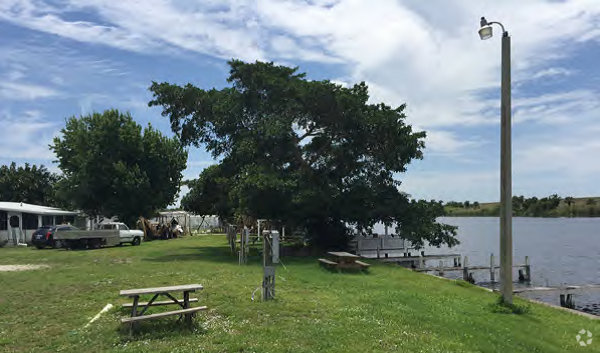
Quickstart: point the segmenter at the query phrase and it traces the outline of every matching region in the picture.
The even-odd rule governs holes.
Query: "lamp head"
[[[482,40],[490,39],[493,35],[492,27],[489,24],[485,17],[481,17],[480,24],[481,27],[479,31],[479,35]]]
[[[482,40],[486,40],[492,37],[493,35],[492,27],[488,25],[487,26],[481,27],[479,31],[479,35]]]

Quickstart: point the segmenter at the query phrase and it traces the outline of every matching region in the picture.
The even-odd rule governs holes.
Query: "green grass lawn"
[[[0,352],[369,352],[600,352],[600,322],[532,303],[529,313],[521,315],[499,313],[492,308],[498,296],[481,289],[416,273],[392,265],[374,264],[368,274],[349,274],[331,273],[319,268],[315,258],[283,258],[285,267],[277,267],[277,300],[265,303],[250,301],[251,293],[262,283],[261,266],[257,257],[248,266],[238,266],[236,257],[229,255],[224,235],[211,235],[145,243],[138,247],[127,246],[89,251],[41,250],[26,248],[0,250],[0,264],[48,264],[50,269],[19,272],[0,272]],[[128,312],[115,308],[84,330],[84,325],[108,303],[115,305],[128,301],[118,295],[118,290],[192,283],[204,284],[198,305],[207,305],[210,310],[199,314],[195,320],[195,329],[190,331],[175,323],[175,317],[141,323],[139,333],[131,337],[118,320]],[[579,347],[574,337],[583,327],[598,336],[590,347]],[[176,308],[158,307],[153,312]]]

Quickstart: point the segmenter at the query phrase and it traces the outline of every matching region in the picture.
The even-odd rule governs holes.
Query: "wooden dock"
[[[464,280],[474,284],[473,271],[479,271],[484,270],[489,272],[491,283],[496,282],[496,270],[500,270],[500,266],[496,265],[494,255],[490,254],[489,266],[483,265],[469,266],[468,256],[464,256],[464,261],[461,259],[460,254],[451,254],[447,255],[436,255],[412,257],[406,257],[391,259],[389,258],[379,259],[383,261],[402,263],[410,262],[412,270],[418,272],[438,272],[438,276],[444,276],[445,272],[458,271],[462,271]],[[531,268],[528,255],[526,256],[524,265],[513,265],[512,268],[517,268],[519,273],[518,278],[520,282],[531,282]],[[439,265],[434,267],[425,267],[425,261],[433,259],[439,260]],[[453,258],[453,266],[445,267],[443,259]],[[400,258],[405,261],[399,261]]]
[[[417,268],[413,269],[413,271],[420,272],[428,272],[439,271],[440,267],[429,267],[425,268]],[[490,270],[493,268],[489,266],[469,266],[468,269],[471,270]],[[465,267],[444,267],[443,270],[444,272],[451,271],[464,271]],[[513,265],[513,268],[522,268],[526,266],[527,265]],[[500,266],[494,266],[494,269],[500,269]]]
[[[527,292],[546,291],[572,291],[576,290],[595,289],[600,289],[600,284],[592,284],[590,285],[569,286],[555,287],[536,287],[522,288],[514,289],[513,292],[515,294]]]
[[[442,255],[436,255],[414,256],[390,257],[376,258],[375,256],[374,259],[378,259],[379,261],[386,262],[398,262],[402,263],[411,262],[417,262],[421,260],[425,261],[432,260],[441,260],[449,258],[458,258],[462,257],[461,254],[446,254]]]

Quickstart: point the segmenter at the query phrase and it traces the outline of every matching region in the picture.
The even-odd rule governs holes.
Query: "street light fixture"
[[[511,150],[511,89],[510,36],[501,23],[497,22],[488,22],[483,16],[480,21],[479,35],[483,41],[492,37],[493,33],[491,25],[496,24],[500,26],[503,33],[502,37],[501,80],[501,152],[500,223],[500,284],[501,294],[504,302],[511,304],[513,300],[512,275],[512,177]]]

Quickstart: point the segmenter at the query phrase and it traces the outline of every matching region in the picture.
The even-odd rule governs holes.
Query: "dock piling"
[[[573,298],[573,294],[567,294],[567,298],[566,303],[567,301],[567,307],[573,309],[575,308],[575,304]]]
[[[463,280],[467,281],[469,280],[468,267],[468,258],[466,255],[464,258],[463,275]]]
[[[560,302],[560,306],[572,309],[575,308],[575,304],[573,299],[573,295],[571,294],[560,294],[559,298]]]
[[[493,252],[490,256],[490,280],[493,284],[495,281],[495,270],[494,261],[494,257]]]
[[[527,282],[531,282],[531,268],[529,260],[529,256],[525,256],[525,270],[526,280]]]
[[[467,281],[472,284],[475,284],[475,280],[474,279],[472,271],[471,273],[469,273]]]

